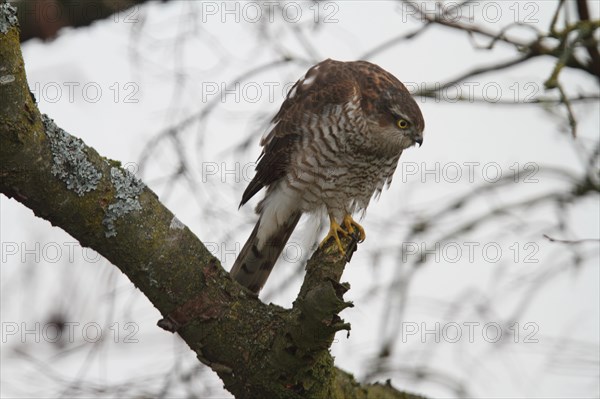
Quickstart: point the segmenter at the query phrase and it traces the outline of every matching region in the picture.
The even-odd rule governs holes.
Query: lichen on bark
[[[53,158],[53,164],[51,169],[51,173],[65,183],[67,188],[82,197],[87,192],[95,190],[99,182],[102,177],[102,173],[90,162],[86,153],[84,143],[79,139],[69,134],[59,127],[46,114],[42,114],[42,119],[45,133],[48,138]]]
[[[17,9],[9,3],[0,3],[0,33],[6,34],[10,28],[18,26],[18,20],[16,15]]]
[[[115,189],[114,202],[108,205],[103,223],[106,228],[105,237],[115,237],[117,233],[115,225],[115,221],[119,218],[126,215],[131,212],[143,209],[139,201],[139,196],[145,187],[144,183],[126,169],[124,170],[114,167],[110,169],[110,179],[112,184]]]

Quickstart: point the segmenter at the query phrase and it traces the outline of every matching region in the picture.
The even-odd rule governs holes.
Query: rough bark
[[[307,265],[307,277],[291,310],[263,303],[234,282],[198,238],[161,204],[157,196],[139,180],[120,167],[118,162],[103,157],[79,139],[65,132],[45,115],[41,115],[28,88],[13,9],[3,2],[0,6],[0,193],[20,202],[40,217],[63,229],[85,246],[94,249],[122,271],[146,296],[164,317],[158,325],[179,334],[201,361],[217,373],[231,393],[240,398],[418,398],[395,389],[389,384],[358,384],[350,374],[335,368],[329,348],[337,331],[351,328],[337,314],[351,304],[342,299],[349,286],[339,282],[346,262],[332,245],[316,252]],[[345,239],[345,245],[352,245],[351,239]]]

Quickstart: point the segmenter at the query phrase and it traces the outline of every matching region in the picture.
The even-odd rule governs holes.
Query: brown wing
[[[243,205],[259,191],[264,187],[267,186],[286,175],[291,155],[295,148],[295,144],[299,141],[300,137],[298,134],[286,134],[288,135],[275,137],[266,144],[259,158],[256,168],[256,174],[244,192],[241,200],[240,207]]]
[[[327,59],[309,69],[303,78],[299,79],[290,90],[279,111],[272,120],[271,129],[267,131],[261,142],[263,150],[258,160],[255,176],[246,189],[242,197],[240,207],[264,187],[268,186],[282,178],[287,174],[291,159],[293,154],[300,149],[300,142],[305,133],[304,125],[311,116],[318,116],[333,105],[347,104],[359,92],[352,68],[346,63]]]

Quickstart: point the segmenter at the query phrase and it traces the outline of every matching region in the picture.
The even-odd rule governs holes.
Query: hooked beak
[[[421,147],[423,143],[423,136],[417,136],[413,138],[413,141],[418,144],[419,144],[419,147]]]

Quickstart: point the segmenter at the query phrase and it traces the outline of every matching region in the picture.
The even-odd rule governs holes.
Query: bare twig
[[[575,138],[577,135],[577,122],[570,102],[564,90],[562,85],[556,81],[556,87],[559,91],[562,104],[563,102],[567,111],[569,123],[571,130],[572,137]]]
[[[566,244],[578,244],[592,242],[600,242],[600,238],[593,238],[574,240],[570,240],[558,239],[551,237],[547,234],[543,234],[543,237],[550,241],[550,242],[554,242]]]

